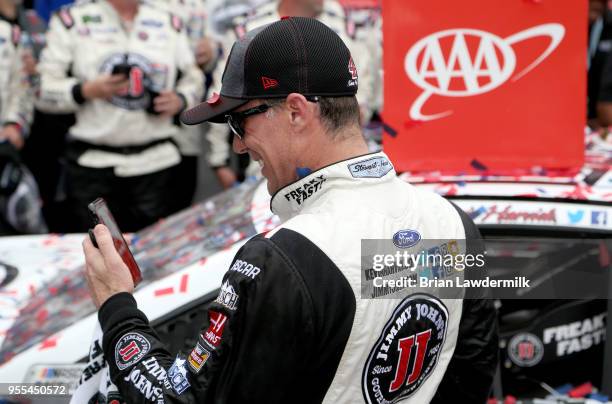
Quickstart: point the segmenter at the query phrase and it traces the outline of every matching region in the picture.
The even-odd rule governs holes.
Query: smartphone
[[[127,243],[123,237],[121,232],[108,206],[103,198],[98,198],[87,206],[91,212],[93,217],[94,225],[99,224],[103,224],[107,226],[111,234],[115,248],[128,268],[130,272],[135,286],[141,282],[142,278],[141,272],[131,252]],[[89,234],[93,244],[97,247],[97,243],[91,230]]]
[[[124,63],[120,63],[122,64],[114,65],[111,74],[114,75],[121,75],[125,76],[126,80],[129,77],[132,67],[130,64]]]

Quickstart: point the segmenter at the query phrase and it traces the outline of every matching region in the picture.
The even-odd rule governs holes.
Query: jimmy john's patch
[[[117,366],[121,371],[137,363],[150,351],[151,345],[149,341],[143,336],[141,334],[132,332],[127,334],[120,338],[115,347],[115,361]]]
[[[433,371],[436,365],[444,344],[448,322],[448,310],[441,301],[431,296],[423,294],[416,294],[407,297],[399,304],[384,327],[365,364],[362,377],[362,391],[367,403],[395,403],[412,395],[417,391]]]
[[[544,353],[544,346],[541,339],[535,335],[530,333],[519,333],[512,337],[508,345],[508,355],[512,362],[518,366],[523,367],[531,367],[537,365],[543,357]]]

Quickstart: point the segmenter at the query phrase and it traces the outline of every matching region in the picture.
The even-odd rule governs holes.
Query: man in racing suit
[[[365,41],[355,41],[348,35],[347,28],[351,26],[341,5],[335,0],[272,0],[243,15],[235,17],[232,22],[233,29],[227,31],[222,41],[224,52],[228,53],[234,41],[242,37],[246,32],[263,25],[271,23],[283,16],[303,16],[316,18],[334,30],[348,46],[355,59],[356,66],[360,72],[360,91],[357,96],[361,109],[364,126],[369,119],[377,97],[372,86],[375,76],[369,50]],[[228,132],[226,128],[212,125],[206,132],[206,136],[209,146],[207,153],[208,164],[214,171],[221,186],[225,189],[229,188],[237,181],[242,181],[241,175],[233,170],[230,165],[231,141],[228,142]],[[246,155],[239,157],[239,162],[246,176],[258,174],[257,165],[249,164],[249,160]],[[213,84],[210,92],[219,92],[224,65],[219,63],[213,74]]]
[[[39,107],[50,112],[76,112],[76,124],[70,128],[67,149],[67,194],[72,203],[78,224],[78,230],[85,230],[91,224],[86,204],[99,196],[105,197],[123,231],[135,231],[168,214],[171,207],[172,167],[180,162],[180,153],[172,138],[178,130],[172,119],[186,107],[200,102],[203,91],[203,76],[196,65],[180,18],[146,3],[135,0],[80,1],[73,6],[61,9],[51,20],[46,47],[42,54],[39,68],[41,83]]]
[[[490,300],[440,298],[416,288],[400,288],[379,299],[363,292],[369,266],[362,267],[361,242],[366,239],[390,240],[405,249],[423,240],[476,239],[479,233],[467,215],[439,196],[417,189],[399,179],[385,153],[368,154],[359,126],[359,107],[355,97],[358,78],[348,48],[331,29],[314,19],[293,17],[253,30],[232,46],[220,94],[181,115],[186,124],[226,121],[235,134],[234,151],[249,154],[260,163],[271,195],[271,209],[283,222],[271,232],[253,237],[239,250],[223,280],[220,293],[210,307],[197,342],[189,354],[173,355],[164,348],[131,294],[133,287],[129,273],[114,248],[107,229],[102,224],[93,229],[100,250],[84,239],[87,275],[103,332],[103,348],[112,379],[127,402],[300,403],[412,402],[485,402],[496,365],[497,340],[495,311]]]

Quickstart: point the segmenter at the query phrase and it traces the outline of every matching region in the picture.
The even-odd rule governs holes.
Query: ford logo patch
[[[400,230],[394,234],[393,238],[393,242],[396,247],[401,248],[408,248],[413,246],[417,244],[421,239],[421,235],[417,231],[411,230]]]

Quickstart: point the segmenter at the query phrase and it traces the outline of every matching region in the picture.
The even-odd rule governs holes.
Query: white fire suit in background
[[[76,163],[72,167],[84,172],[83,167],[88,168],[93,182],[98,176],[92,170],[108,169],[117,178],[134,178],[158,174],[180,163],[180,153],[172,140],[179,130],[171,118],[166,118],[147,112],[153,99],[163,90],[173,90],[184,99],[187,108],[200,102],[203,92],[203,76],[195,63],[181,19],[177,16],[146,3],[141,3],[130,30],[126,28],[112,5],[103,0],[82,2],[60,10],[51,20],[47,38],[47,46],[41,56],[39,71],[41,76],[40,107],[49,112],[76,112],[76,123],[69,131],[69,159]],[[110,100],[84,100],[81,91],[81,84],[104,74],[111,74],[117,66],[130,65],[130,87],[127,93],[115,96]],[[142,202],[141,207],[155,205],[154,213],[147,214],[146,225],[159,218],[164,208],[156,200],[169,190],[169,180],[156,179],[151,186],[159,189],[157,195]],[[70,196],[71,188],[68,183],[69,198],[75,197],[77,189]],[[129,203],[138,205],[138,195],[132,195],[136,200]],[[139,210],[139,206],[131,206],[131,210]],[[73,150],[78,145],[78,152],[70,154]]]
[[[27,80],[27,76],[23,70],[21,57],[22,53],[22,47],[20,46],[21,34],[20,28],[14,23],[7,20],[0,16],[0,127],[10,124],[17,124],[23,136],[28,134],[32,118],[33,104],[33,99],[32,92]]]
[[[203,0],[153,0],[152,3],[161,8],[174,13],[181,18],[187,34],[191,51],[194,52],[197,44],[202,38],[209,36],[208,29],[208,18],[205,4]],[[200,126],[189,126],[181,125],[181,129],[175,138],[182,155],[195,156],[200,154],[202,150],[202,135]],[[214,67],[215,59],[203,67],[205,72]]]
[[[180,124],[178,132],[174,138],[179,148],[183,160],[176,168],[176,177],[182,180],[176,182],[175,198],[176,204],[172,211],[177,211],[190,206],[193,201],[198,182],[198,157],[203,153],[203,126],[189,126]],[[210,37],[208,16],[204,0],[151,0],[152,4],[169,12],[176,13],[182,20],[188,37],[191,51],[194,55],[199,42],[203,39]],[[213,40],[213,58],[205,65],[200,67],[202,77],[207,72],[211,72],[214,67],[219,52],[217,42]]]

